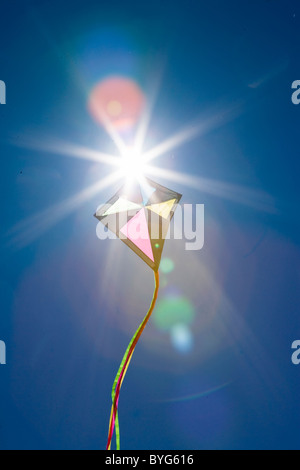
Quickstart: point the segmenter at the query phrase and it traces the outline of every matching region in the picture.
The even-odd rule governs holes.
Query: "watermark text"
[[[294,351],[291,358],[293,364],[295,365],[299,365],[300,363],[300,340],[297,340],[292,343],[292,350],[294,350]]]
[[[202,249],[204,245],[204,204],[185,204],[183,205],[177,205],[171,225],[169,226],[170,217],[164,217],[152,211],[148,211],[147,218],[147,222],[148,230],[144,230],[139,217],[134,217],[137,211],[127,211],[115,213],[111,213],[107,210],[108,217],[103,216],[102,221],[98,223],[96,230],[97,237],[101,240],[119,238],[123,239],[128,238],[133,241],[145,239],[149,237],[153,240],[166,239],[185,240],[185,249],[188,251],[197,251]]]
[[[0,341],[0,365],[6,365],[6,346],[4,341]]]
[[[5,105],[6,103],[6,85],[4,81],[0,80],[0,103],[1,105]]]
[[[292,89],[295,90],[292,95],[292,103],[295,105],[299,105],[300,103],[300,80],[295,80],[292,84]]]

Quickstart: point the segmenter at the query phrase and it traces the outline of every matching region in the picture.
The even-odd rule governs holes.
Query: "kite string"
[[[138,328],[135,333],[129,344],[121,363],[114,382],[112,392],[112,405],[110,418],[108,438],[106,450],[107,449],[108,451],[111,447],[111,443],[114,427],[116,428],[116,446],[118,451],[120,448],[120,435],[119,431],[118,410],[118,405],[120,390],[125,376],[134,351],[137,343],[150,318],[155,306],[158,294],[159,286],[159,276],[158,272],[154,272],[155,278],[155,288],[152,301],[149,309],[143,321]]]
[[[110,427],[109,431],[108,444],[107,448],[110,448],[114,425],[116,422],[116,433],[117,449],[119,449],[119,445],[120,437],[119,439],[118,418],[117,412],[120,389],[123,381],[133,353],[136,345],[153,311],[157,297],[158,290],[159,284],[159,278],[157,273],[155,273],[155,282],[156,286],[152,302],[149,310],[145,318],[133,337],[128,347],[123,359],[114,383],[112,395],[113,399],[113,403],[110,422]]]
[[[113,427],[115,423],[117,451],[120,447],[120,440],[119,427],[118,414],[116,410],[115,416],[115,420],[113,415],[114,407],[114,401],[116,394],[116,390],[121,374],[123,370],[124,363],[127,362],[126,368],[123,373],[122,376],[121,386],[125,376],[133,351],[132,351],[130,356],[128,362],[127,361],[128,355],[132,345],[139,331],[142,326],[142,323],[133,336],[125,353],[120,366],[117,374],[115,378],[112,390],[112,405],[110,419],[110,427],[111,433],[108,433],[112,439]],[[112,431],[111,429],[112,426]]]

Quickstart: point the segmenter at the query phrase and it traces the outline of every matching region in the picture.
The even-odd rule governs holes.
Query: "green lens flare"
[[[171,273],[174,269],[175,266],[173,261],[169,258],[163,258],[161,261],[160,269],[162,273],[167,274]]]
[[[154,313],[153,320],[157,328],[161,330],[166,331],[178,324],[190,325],[193,321],[195,317],[195,311],[194,307],[189,300],[183,297],[173,297],[161,299],[157,304],[157,307]]]

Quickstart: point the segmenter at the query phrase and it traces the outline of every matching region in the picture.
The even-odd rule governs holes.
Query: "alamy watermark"
[[[293,364],[295,365],[299,365],[300,363],[300,340],[297,340],[292,343],[292,350],[294,350],[294,351],[291,358]]]
[[[292,103],[295,105],[299,105],[300,103],[300,80],[297,80],[292,83],[292,89],[295,90],[292,95]]]
[[[6,85],[4,81],[0,80],[0,104],[1,104],[5,105],[6,103]]]
[[[6,365],[6,345],[4,341],[0,341],[0,365]]]
[[[204,204],[185,204],[176,206],[172,223],[168,229],[168,223],[170,216],[167,219],[152,211],[147,211],[149,234],[144,231],[139,219],[132,220],[136,214],[136,211],[127,211],[115,213],[109,213],[109,208],[105,212],[110,214],[106,217],[103,215],[102,222],[98,222],[96,230],[97,236],[100,240],[117,238],[116,232],[119,238],[129,238],[132,240],[145,239],[150,235],[151,239],[166,239],[185,240],[185,249],[189,251],[194,251],[201,250],[204,245]],[[131,217],[132,221],[126,231],[122,230],[127,224]]]

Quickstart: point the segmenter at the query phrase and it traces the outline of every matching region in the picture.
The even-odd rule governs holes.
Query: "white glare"
[[[147,194],[146,199],[149,198],[146,175],[156,175],[170,181],[175,181],[183,185],[253,207],[268,212],[275,212],[274,203],[268,195],[243,187],[226,183],[155,167],[150,162],[182,145],[187,142],[225,124],[236,117],[241,111],[241,103],[237,103],[216,113],[181,130],[155,147],[143,153],[143,146],[151,117],[154,101],[154,97],[148,106],[137,130],[132,147],[127,147],[123,138],[108,120],[104,120],[105,128],[108,134],[115,144],[119,152],[119,156],[111,155],[84,147],[51,139],[40,141],[17,138],[14,144],[23,147],[90,161],[112,166],[115,171],[95,184],[85,189],[64,201],[17,224],[8,235],[12,236],[11,241],[20,247],[29,243],[56,223],[74,211],[81,205],[103,189],[107,187],[119,178],[130,184],[136,181],[140,183],[143,192]],[[179,327],[172,332],[172,343],[179,349],[187,351],[191,344],[189,332]]]
[[[121,171],[124,177],[128,181],[139,180],[144,177],[145,171],[146,171],[145,160],[136,149],[132,147],[133,148],[127,148],[123,153],[123,157],[120,163]]]

